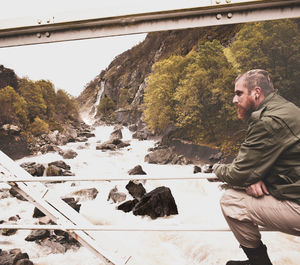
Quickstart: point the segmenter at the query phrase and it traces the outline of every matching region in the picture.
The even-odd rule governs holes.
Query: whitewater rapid
[[[116,209],[117,204],[107,201],[109,191],[116,185],[119,191],[127,193],[127,200],[132,199],[124,187],[129,181],[107,182],[76,182],[75,185],[69,182],[48,185],[50,189],[54,189],[57,195],[63,197],[77,190],[94,187],[99,191],[96,199],[82,202],[80,213],[93,224],[101,225],[171,226],[187,226],[191,225],[204,226],[227,227],[226,223],[221,213],[219,201],[223,191],[218,188],[219,184],[209,182],[205,180],[147,180],[144,186],[147,192],[159,186],[166,186],[170,188],[176,202],[179,214],[164,218],[153,220],[149,217],[135,216],[131,213],[125,213]],[[224,265],[228,259],[246,259],[231,232],[180,232],[120,231],[118,232],[92,232],[99,244],[103,248],[120,256],[131,256],[128,265],[192,265],[196,264],[217,265]],[[88,143],[70,143],[60,148],[65,149],[73,148],[78,154],[77,158],[64,160],[71,166],[71,170],[76,176],[85,177],[128,176],[127,171],[140,164],[148,176],[188,176],[193,174],[193,165],[157,165],[145,163],[144,158],[149,148],[154,146],[155,142],[150,140],[140,141],[133,139],[129,130],[124,127],[122,131],[124,140],[130,140],[130,146],[116,151],[104,151],[96,150],[96,145],[109,139],[110,134],[113,130],[113,126],[100,126],[95,129],[95,137],[89,138]],[[76,251],[69,250],[65,254],[51,253],[49,249],[40,246],[33,242],[27,242],[23,240],[31,231],[19,230],[15,235],[7,237],[0,236],[0,249],[21,248],[23,252],[27,252],[35,265],[51,265],[55,264],[70,265],[98,265],[102,264],[93,254],[83,247]],[[300,238],[276,232],[263,232],[262,236],[263,242],[267,245],[270,257],[274,265],[299,265],[300,257]],[[8,197],[0,201],[1,219],[6,219],[17,214],[21,217],[20,224],[28,224],[37,223],[32,217],[34,207],[28,202],[19,201],[15,198]],[[49,153],[42,155],[27,157],[17,161],[18,164],[31,161],[46,165],[51,162],[63,159],[58,153]]]

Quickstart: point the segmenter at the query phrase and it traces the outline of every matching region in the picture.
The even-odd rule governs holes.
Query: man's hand
[[[246,193],[251,196],[256,197],[256,198],[261,197],[265,195],[269,195],[269,193],[264,183],[265,182],[259,181],[258,182],[253,184],[246,188]]]

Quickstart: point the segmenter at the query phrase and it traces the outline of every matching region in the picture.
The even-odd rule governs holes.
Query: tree
[[[46,113],[47,107],[43,97],[41,88],[34,82],[26,78],[22,78],[19,83],[19,87],[20,95],[26,100],[28,109],[28,117],[31,123],[32,122],[33,122],[35,117],[44,117]]]
[[[286,19],[286,20],[269,21],[252,23],[245,24],[237,35],[237,39],[232,46],[231,51],[240,67],[241,73],[251,69],[260,68],[264,69],[270,72],[275,86],[283,96],[300,106],[300,91],[299,87],[300,79],[300,31],[297,22],[293,20]]]
[[[60,122],[61,121],[68,121],[66,120],[74,121],[78,121],[79,117],[78,106],[75,99],[62,89],[59,89],[56,94],[55,109],[56,107],[56,114]]]
[[[28,115],[27,108],[27,104],[23,97],[20,96],[12,87],[8,86],[6,86],[6,87],[0,90],[0,124],[15,124],[22,125],[26,127],[28,123],[27,113]]]
[[[233,89],[234,79],[236,75],[236,71],[228,61],[224,54],[222,45],[218,41],[214,40],[213,42],[205,42],[200,43],[196,51],[191,51],[187,56],[189,63],[185,70],[182,78],[174,96],[176,101],[177,125],[184,129],[186,137],[199,143],[207,143],[220,144],[231,135],[232,131],[237,125],[234,106],[231,104],[233,95]]]
[[[159,132],[163,131],[168,125],[176,123],[176,118],[174,94],[178,85],[185,66],[187,64],[187,60],[181,56],[171,56],[170,58],[160,61],[155,64],[153,68],[153,73],[149,77],[147,81],[147,86],[145,90],[144,99],[144,106],[143,104],[144,112],[144,119],[147,123],[149,128]]]
[[[101,116],[102,114],[102,117],[108,120],[110,119],[110,116],[116,108],[116,104],[113,101],[113,100],[106,96],[102,97],[104,98],[101,98],[100,102],[97,108],[97,116]]]
[[[33,122],[30,126],[29,129],[31,133],[35,136],[38,136],[44,133],[48,133],[49,131],[49,127],[48,123],[36,116]]]

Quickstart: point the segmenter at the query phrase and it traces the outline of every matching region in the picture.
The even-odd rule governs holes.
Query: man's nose
[[[233,104],[237,104],[238,102],[237,96],[236,94],[233,98],[233,102],[232,100]]]

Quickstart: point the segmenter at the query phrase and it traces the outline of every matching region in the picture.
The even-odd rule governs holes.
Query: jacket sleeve
[[[238,155],[231,164],[221,164],[214,166],[214,172],[220,180],[232,185],[237,186],[246,187],[266,177],[272,166],[284,149],[283,136],[284,138],[285,125],[280,121],[267,116],[262,119],[257,121],[249,127],[245,141],[241,145]]]

